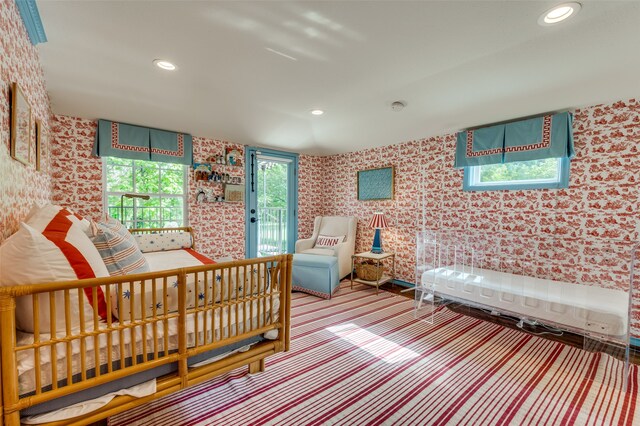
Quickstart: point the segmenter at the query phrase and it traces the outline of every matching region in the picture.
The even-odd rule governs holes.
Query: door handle
[[[259,220],[257,218],[253,217],[251,217],[250,220],[251,223],[255,223]]]

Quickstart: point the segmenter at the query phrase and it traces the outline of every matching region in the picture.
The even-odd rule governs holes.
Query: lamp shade
[[[369,228],[382,229],[388,227],[388,224],[384,215],[382,212],[375,212],[369,223]]]

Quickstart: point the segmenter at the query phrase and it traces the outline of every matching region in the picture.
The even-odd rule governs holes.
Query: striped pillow
[[[82,229],[82,225],[76,217],[61,209],[41,231],[23,222],[20,229],[0,246],[0,285],[7,286],[26,284],[39,284],[58,281],[66,281],[109,276],[108,271],[98,252]],[[86,331],[93,329],[93,311],[94,297],[99,318],[103,320],[107,318],[106,301],[102,287],[84,289],[82,298],[77,291],[69,291],[70,319],[70,326],[73,330],[80,328],[80,311],[83,310]],[[65,311],[65,297],[63,291],[54,293],[55,319],[52,323],[48,294],[44,293],[39,296],[39,329],[41,333],[49,333],[53,324],[57,333],[65,333],[66,328]],[[17,298],[16,315],[16,325],[18,329],[28,332],[34,332],[33,304],[31,295]],[[41,228],[45,223],[39,222]]]
[[[150,271],[149,265],[136,244],[124,235],[103,223],[99,223],[97,233],[91,240],[100,254],[111,276],[148,272]]]
[[[106,228],[117,233],[122,236],[133,244],[138,247],[137,242],[133,236],[125,226],[118,220],[107,216],[105,221],[100,223],[100,224],[104,230]]]

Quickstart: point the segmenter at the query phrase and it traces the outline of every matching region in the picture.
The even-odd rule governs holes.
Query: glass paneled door
[[[246,208],[246,249],[247,257],[262,257],[285,253],[293,253],[297,236],[297,166],[298,158],[297,154],[257,148],[247,148],[247,154],[246,193],[248,194]]]

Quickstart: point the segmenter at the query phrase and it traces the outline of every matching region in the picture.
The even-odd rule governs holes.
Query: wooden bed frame
[[[247,365],[249,374],[264,371],[264,357],[289,349],[291,275],[292,255],[279,255],[270,257],[243,260],[140,274],[32,285],[0,287],[1,406],[0,425],[20,425],[20,411],[32,406],[170,363],[177,363],[178,371],[157,379],[157,390],[155,394],[139,398],[119,396],[99,410],[67,421],[53,422],[47,425],[79,425],[92,423],[209,379],[226,372]],[[87,330],[84,313],[80,310],[80,331],[70,329],[70,294],[76,291],[81,300],[85,288],[95,290],[101,287],[107,296],[115,289],[119,306],[123,303],[122,284],[128,284],[133,289],[133,282],[141,282],[142,290],[141,296],[130,298],[127,302],[131,308],[153,302],[153,315],[140,318],[135,317],[119,322],[109,316],[106,322],[99,322],[97,291],[93,291],[93,318],[87,318],[94,326]],[[33,297],[34,344],[18,346],[15,321],[16,298],[36,294],[45,295],[51,318],[55,318],[55,309],[65,309],[66,331],[56,331],[56,321],[51,321],[51,330],[39,330],[39,302],[43,296]],[[73,341],[80,341],[81,379],[60,385],[54,368],[49,369],[52,376],[50,389],[43,390],[39,347],[50,350],[52,358],[56,360],[56,349],[62,345],[69,349]],[[261,335],[270,330],[278,330],[278,337],[274,340],[265,340],[255,344],[248,351],[233,354],[205,366],[189,367],[187,362],[190,357]],[[21,351],[31,351],[35,357],[35,394],[19,397],[17,353]],[[106,339],[111,348],[114,336],[118,336],[120,359],[112,359],[111,350],[107,350],[108,363],[100,363],[99,350],[87,355],[86,342],[92,339],[96,348],[100,338]],[[178,344],[176,350],[165,351],[157,330],[164,328],[165,334],[170,321],[178,321]],[[187,307],[187,289],[190,278],[203,280],[205,297],[192,308]],[[153,335],[152,340],[142,339],[141,351],[134,345],[129,349],[134,354],[125,362],[125,332],[133,339],[136,328],[146,334],[148,329]],[[206,319],[199,339],[198,321],[195,322],[195,345],[187,345],[187,318],[199,315]],[[178,311],[167,312],[167,285],[178,277]],[[207,280],[216,275],[221,275],[219,300],[207,293]],[[106,373],[94,368],[95,377],[89,377],[86,359],[105,368]],[[55,306],[54,292],[63,292],[65,306]],[[156,309],[156,289],[163,294],[163,309]],[[238,331],[238,321],[231,325],[230,319],[234,312],[237,319],[243,318],[244,330]],[[145,301],[144,287],[153,290],[153,301]],[[72,371],[71,357],[66,357],[67,377]],[[111,298],[106,296],[107,312],[111,312]],[[213,329],[229,331],[217,336]],[[191,232],[191,228],[181,228],[182,231]],[[235,275],[235,290],[231,285]],[[247,326],[247,311],[251,314]],[[227,324],[222,320],[226,314]],[[152,232],[146,229],[137,232]]]

